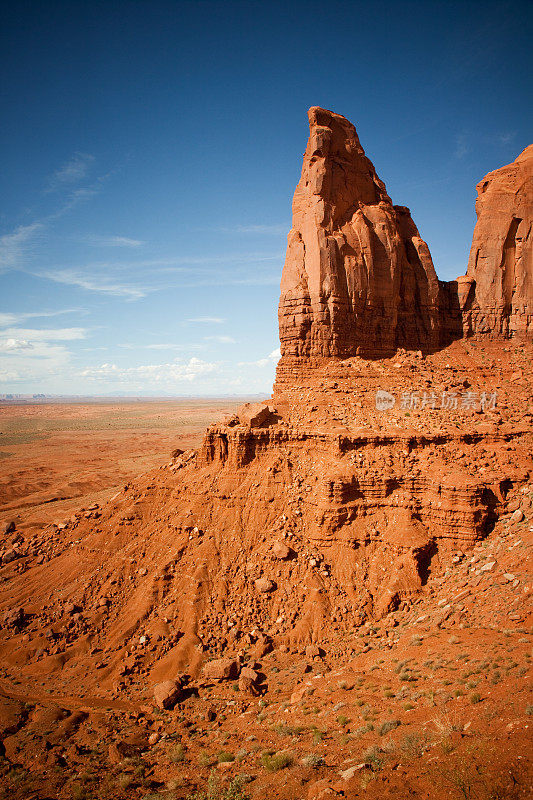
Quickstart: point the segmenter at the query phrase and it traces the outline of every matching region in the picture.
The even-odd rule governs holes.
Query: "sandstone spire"
[[[533,145],[529,145],[513,163],[487,174],[477,186],[478,196],[476,203],[477,223],[475,227],[466,276],[461,279],[464,286],[463,294],[465,334],[478,333],[533,336]]]
[[[366,156],[353,125],[342,116],[314,106],[309,111],[310,134],[304,157],[301,178],[294,195],[292,228],[289,234],[286,259],[282,275],[279,320],[282,359],[278,375],[292,363],[304,358],[308,362],[326,357],[344,358],[357,354],[372,358],[390,355],[397,347],[430,350],[439,345],[438,310],[439,286],[428,247],[421,238],[407,208],[393,205],[371,162]]]

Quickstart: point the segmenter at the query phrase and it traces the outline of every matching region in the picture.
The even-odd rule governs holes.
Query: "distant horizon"
[[[1,10],[4,125],[0,131],[4,168],[0,177],[3,204],[0,214],[0,393],[99,397],[104,395],[235,396],[270,392],[280,354],[276,312],[293,196],[308,135],[307,109],[316,104],[344,115],[355,125],[362,145],[395,204],[409,207],[422,238],[427,241],[439,279],[450,280],[465,272],[475,221],[475,185],[489,172],[511,162],[531,141],[533,118],[529,84],[533,7],[525,2],[422,2],[330,3],[327,14],[317,1],[260,4],[212,0],[199,4],[170,0],[90,4],[82,0],[45,4],[32,0],[22,4],[5,4]]]
[[[18,400],[22,402],[49,401],[65,402],[70,401],[104,401],[109,400],[142,401],[200,400],[255,399],[266,399],[266,393],[258,393],[197,395],[193,394],[174,395],[124,394],[113,393],[97,395],[87,395],[47,394],[37,393],[33,394],[7,393],[0,395],[0,404],[7,405]]]

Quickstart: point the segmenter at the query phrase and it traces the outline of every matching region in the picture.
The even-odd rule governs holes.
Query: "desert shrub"
[[[174,763],[179,763],[184,761],[185,757],[185,750],[182,744],[176,744],[171,748],[169,752],[169,756],[170,760]]]
[[[242,786],[245,782],[250,782],[246,779],[250,776],[239,776],[232,780],[230,784],[224,789],[220,789],[217,777],[212,771],[207,782],[206,790],[200,790],[187,796],[186,800],[250,800],[250,796],[243,791]],[[158,800],[161,800],[162,795],[157,795]]]
[[[204,751],[199,754],[198,759],[199,766],[203,767],[207,767],[212,766],[215,760],[213,756],[208,753]]]
[[[133,777],[125,773],[119,775],[117,781],[120,789],[124,790],[130,787],[133,782]]]
[[[383,736],[384,735],[401,725],[401,722],[398,720],[392,720],[384,722],[380,725],[378,731],[379,735]]]
[[[261,757],[261,762],[264,768],[269,772],[276,772],[292,765],[293,761],[292,755],[286,751],[275,752],[269,751],[265,751]]]
[[[379,771],[384,767],[385,763],[385,759],[384,755],[380,749],[376,746],[372,746],[365,751],[362,756],[362,761],[374,771]]]
[[[406,734],[399,740],[398,745],[399,749],[409,758],[417,759],[421,757],[428,747],[430,742],[430,736],[425,732],[415,732]]]
[[[218,753],[217,758],[218,763],[230,763],[234,761],[235,760],[235,756],[231,753],[224,751],[222,751]]]
[[[314,768],[317,768],[325,764],[325,760],[322,756],[315,754],[309,754],[305,756],[301,759],[302,765]]]

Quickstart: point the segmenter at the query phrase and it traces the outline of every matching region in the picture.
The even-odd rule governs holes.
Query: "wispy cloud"
[[[71,184],[81,181],[86,177],[91,165],[95,161],[94,156],[86,153],[81,153],[77,152],[50,177],[46,191],[50,192]]]
[[[200,317],[196,317],[187,319],[186,321],[191,323],[222,324],[227,321],[225,318],[204,316]]]
[[[469,136],[465,133],[460,133],[455,136],[455,143],[454,158],[461,160],[470,152],[471,148],[469,142]]]
[[[154,292],[163,290],[238,285],[258,286],[279,284],[279,274],[262,265],[272,261],[280,262],[281,254],[274,255],[251,253],[208,257],[151,259],[135,260],[111,260],[91,262],[78,267],[60,267],[38,271],[32,274],[60,283],[131,300],[141,299]],[[198,317],[190,319],[208,321],[210,317]],[[148,270],[151,280],[147,281]],[[228,265],[224,270],[220,265]]]
[[[44,229],[44,223],[36,221],[28,225],[20,225],[11,232],[0,237],[0,269],[9,269],[20,268],[25,259],[29,256],[31,250],[35,244],[37,237]]]
[[[164,342],[162,343],[140,344],[123,343],[116,345],[121,348],[135,351],[143,349],[150,350],[171,351],[169,350],[185,352],[204,350],[208,347],[202,343],[174,343]]]
[[[88,235],[83,237],[82,236],[82,241],[92,246],[99,247],[114,247],[137,248],[146,245],[144,241],[117,235],[111,236]]]
[[[149,290],[148,288],[135,287],[118,281],[113,277],[105,275],[97,275],[89,276],[79,271],[72,269],[62,269],[60,270],[50,270],[37,274],[54,282],[71,286],[76,286],[86,290],[125,298],[131,300],[140,299],[146,296]]]
[[[236,340],[231,336],[217,335],[207,336],[203,337],[205,341],[210,341],[225,344],[235,344]]]
[[[510,131],[498,135],[497,138],[498,143],[505,145],[510,144],[516,138],[517,132],[515,131]]]
[[[274,350],[266,357],[255,361],[249,362],[239,362],[237,366],[250,366],[265,367],[271,365],[275,363],[280,359],[281,355],[280,349],[279,347]]]
[[[220,227],[216,229],[222,232],[238,234],[254,234],[279,235],[288,233],[291,225],[285,224],[251,224],[247,225],[238,225],[231,227]]]
[[[86,335],[86,328],[73,327],[71,328],[47,329],[7,328],[1,331],[1,335],[3,339],[12,338],[33,343],[40,341],[68,341],[84,339]]]
[[[81,314],[86,312],[80,309],[73,308],[51,311],[23,312],[0,312],[0,328],[16,325],[29,319],[40,318],[49,318],[71,313]]]

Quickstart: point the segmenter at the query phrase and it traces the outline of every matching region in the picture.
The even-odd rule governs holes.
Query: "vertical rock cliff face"
[[[463,308],[464,330],[466,335],[477,333],[496,335],[533,337],[533,145],[530,145],[510,164],[488,174],[477,186],[478,196],[476,204],[477,222],[475,227],[466,276],[460,277],[460,302]]]
[[[438,304],[439,286],[427,244],[421,238],[407,208],[393,205],[372,164],[365,154],[353,125],[340,115],[316,107],[309,110],[310,135],[304,157],[301,179],[296,189],[293,202],[293,225],[288,238],[287,254],[282,276],[279,318],[282,359],[281,371],[304,358],[307,363],[329,357],[344,358],[355,355],[374,358],[390,355],[397,347],[430,350],[439,345]]]

